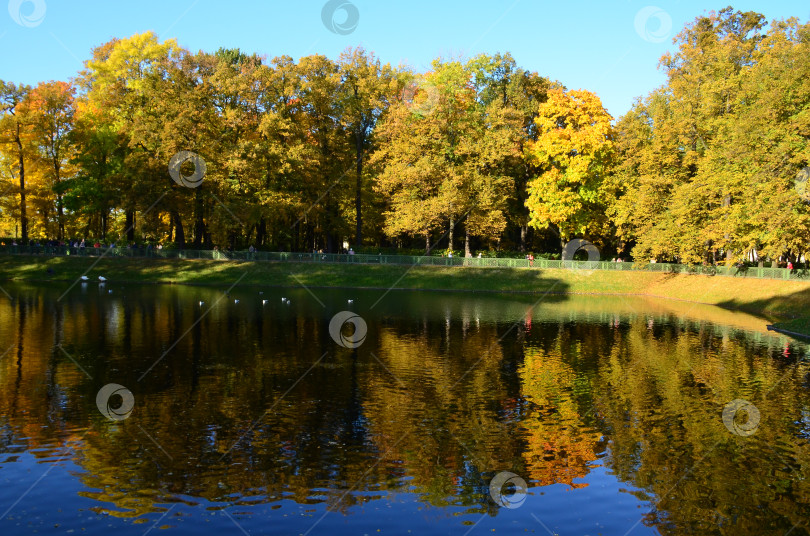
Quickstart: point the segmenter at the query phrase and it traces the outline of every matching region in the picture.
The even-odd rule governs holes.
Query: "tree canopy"
[[[509,53],[483,54],[467,59],[437,58],[425,73],[387,64],[363,48],[348,49],[335,60],[320,55],[266,58],[236,49],[191,53],[173,40],[161,42],[152,32],[109,41],[96,48],[75,80],[42,82],[33,87],[0,80],[0,236],[29,240],[82,238],[172,243],[178,247],[257,247],[265,249],[343,251],[346,247],[460,250],[558,251],[571,238],[587,238],[604,253],[689,263],[803,256],[810,241],[810,214],[802,180],[810,167],[810,26],[794,18],[767,23],[761,14],[724,9],[697,17],[675,39],[676,47],[659,61],[668,80],[615,120],[592,91],[573,88],[520,67]],[[205,164],[205,176],[196,188],[171,179],[168,165],[175,155],[195,153]],[[192,158],[179,169],[184,177],[196,173]]]

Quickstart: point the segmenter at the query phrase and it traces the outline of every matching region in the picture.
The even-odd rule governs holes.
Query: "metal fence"
[[[695,274],[789,280],[810,280],[810,273],[806,268],[797,269],[733,266],[708,266],[659,263],[646,263],[595,261],[569,261],[536,259],[532,261],[520,258],[493,258],[396,255],[303,253],[295,252],[285,252],[157,249],[153,248],[91,247],[82,248],[63,246],[0,246],[0,255],[66,256],[150,258],[159,259],[194,259],[323,263],[446,266],[496,268],[559,269],[625,271],[644,271],[653,272]]]

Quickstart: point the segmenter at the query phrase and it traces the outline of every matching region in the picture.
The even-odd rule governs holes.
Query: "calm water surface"
[[[60,299],[67,285],[3,285],[12,299],[0,294],[0,534],[144,534],[162,529],[171,534],[617,534],[806,534],[810,511],[810,373],[804,344],[765,332],[763,320],[714,308],[635,298],[526,297],[440,293],[257,289],[180,288],[91,283],[77,286]],[[353,349],[339,343],[355,339],[349,323],[333,338],[328,327],[333,316],[344,309],[358,314],[368,328],[364,341]]]

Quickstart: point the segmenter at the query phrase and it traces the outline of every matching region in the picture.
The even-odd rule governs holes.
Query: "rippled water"
[[[806,534],[810,510],[810,373],[804,344],[766,332],[762,319],[709,307],[632,298],[494,296],[442,293],[256,289],[180,288],[91,283],[77,286],[61,299],[65,286],[3,286],[14,299],[0,298],[0,533],[142,534],[163,528],[177,534],[525,534]],[[329,320],[343,310],[354,311],[368,328],[364,341],[353,349],[351,326],[332,337]],[[109,383],[116,394],[96,400]]]

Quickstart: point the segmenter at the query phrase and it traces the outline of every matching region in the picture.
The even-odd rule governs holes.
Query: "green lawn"
[[[810,317],[806,316],[796,318],[774,323],[774,327],[791,332],[798,333],[810,337]]]
[[[654,273],[642,271],[586,271],[558,269],[488,268],[341,264],[158,259],[13,256],[2,256],[0,260],[0,280],[53,281],[72,282],[85,273],[94,281],[100,274],[115,282],[214,285],[228,287],[235,284],[241,285],[369,288],[491,292],[610,294],[637,294],[697,302],[744,310],[772,320],[791,320],[801,315],[810,306],[810,282],[677,274]]]

